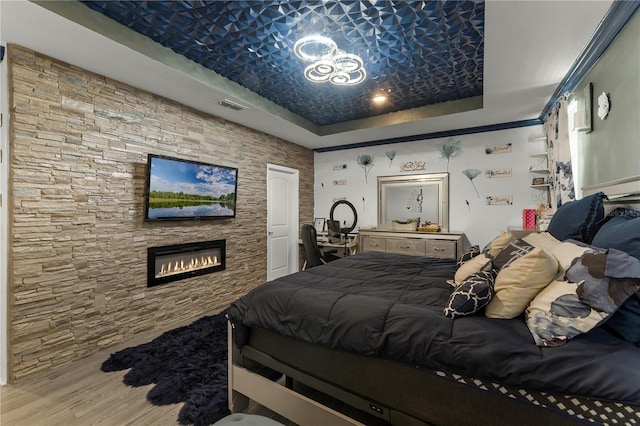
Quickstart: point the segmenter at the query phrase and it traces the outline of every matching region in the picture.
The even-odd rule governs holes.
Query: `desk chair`
[[[332,253],[337,253],[337,250],[332,250],[328,251],[323,254],[320,250],[317,243],[317,235],[314,226],[307,224],[303,224],[301,235],[303,244],[305,251],[305,261],[302,270],[316,266],[321,265],[333,260],[339,259],[340,258]]]

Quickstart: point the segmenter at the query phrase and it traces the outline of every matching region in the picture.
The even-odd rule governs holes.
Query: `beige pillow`
[[[538,247],[504,267],[497,275],[494,287],[495,293],[485,312],[487,317],[509,319],[517,317],[524,312],[527,306],[535,296],[553,280],[558,271],[558,262],[553,256]]]
[[[493,258],[499,254],[509,243],[515,240],[515,237],[510,233],[503,231],[501,231],[500,235],[493,240],[484,248],[483,253],[487,254],[489,258]]]
[[[490,259],[483,254],[479,254],[479,255],[466,262],[459,267],[456,272],[453,281],[449,280],[449,284],[456,286],[458,285],[472,274],[482,271],[487,271],[491,269],[492,265]]]
[[[542,232],[538,233],[531,233],[523,237],[522,240],[537,248],[540,248],[548,252],[561,243],[560,241],[547,232]]]

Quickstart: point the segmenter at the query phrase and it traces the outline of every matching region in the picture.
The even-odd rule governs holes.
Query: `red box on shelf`
[[[536,227],[536,209],[523,209],[522,218],[522,225],[523,229],[535,229]]]

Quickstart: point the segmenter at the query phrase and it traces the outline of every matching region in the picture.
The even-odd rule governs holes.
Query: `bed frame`
[[[240,349],[235,345],[234,328],[229,325],[229,409],[233,412],[243,412],[251,400],[275,412],[299,425],[412,425],[541,425],[575,425],[584,423],[553,407],[548,407],[532,401],[528,403],[495,389],[483,390],[442,377],[435,373],[382,359],[363,356],[312,344],[259,329],[252,329],[249,342]]]

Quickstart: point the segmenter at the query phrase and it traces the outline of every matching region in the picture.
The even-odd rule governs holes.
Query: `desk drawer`
[[[430,257],[447,258],[456,259],[456,253],[457,245],[456,241],[440,240],[425,240],[425,254]]]
[[[386,251],[389,253],[398,253],[403,254],[424,256],[425,252],[425,241],[421,239],[393,239],[389,238],[391,239],[387,239],[386,246]]]
[[[362,251],[382,251],[382,252],[386,251],[386,247],[385,243],[386,239],[382,238],[376,238],[367,236],[362,238]]]

